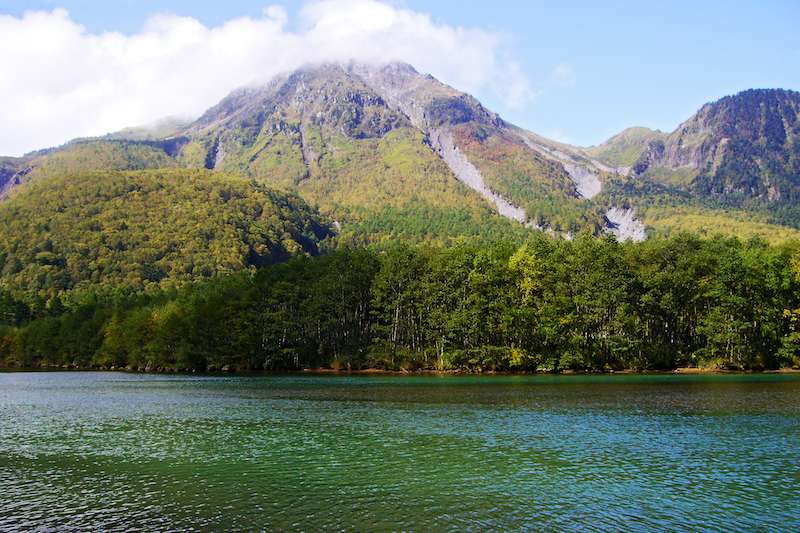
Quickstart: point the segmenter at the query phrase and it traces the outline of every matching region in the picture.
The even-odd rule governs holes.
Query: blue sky
[[[429,14],[433,22],[446,26],[479,29],[497,37],[503,42],[493,51],[495,61],[518,68],[534,95],[516,103],[490,83],[480,82],[466,88],[509,120],[544,135],[583,145],[595,144],[626,127],[638,124],[670,131],[706,102],[751,87],[777,87],[800,89],[800,41],[799,36],[800,2],[794,0],[662,2],[622,1],[517,1],[469,2],[453,0],[390,2],[397,8]],[[80,0],[0,0],[0,13],[19,17],[27,10],[65,8],[71,20],[95,34],[111,31],[132,35],[140,31],[147,20],[156,13],[170,13],[191,17],[211,28],[240,16],[259,17],[267,5],[283,5],[288,16],[287,30],[294,31],[299,23],[298,13],[306,2],[291,0],[285,1],[227,0],[219,3],[182,0],[119,0],[111,2]]]

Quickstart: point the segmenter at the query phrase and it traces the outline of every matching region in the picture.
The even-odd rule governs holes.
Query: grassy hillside
[[[631,127],[612,137],[600,145],[587,148],[585,152],[594,159],[612,167],[629,167],[635,164],[651,140],[657,139],[667,136],[661,132],[642,127]]]
[[[770,222],[767,216],[745,211],[732,209],[716,209],[687,206],[676,206],[674,207],[651,207],[642,212],[646,224],[657,235],[665,236],[682,232],[689,232],[702,237],[711,237],[719,235],[747,240],[754,237],[758,237],[772,244],[781,244],[792,241],[800,241],[800,230],[786,226],[778,225]]]
[[[800,92],[775,89],[746,90],[705,105],[693,116],[667,136],[651,141],[634,166],[634,173],[640,176],[683,187],[699,197],[720,199],[730,203],[754,199],[766,204],[795,203],[800,197]]]
[[[487,184],[491,189],[524,209],[529,218],[537,224],[561,232],[575,232],[583,228],[596,229],[602,224],[602,215],[588,202],[579,198],[574,183],[562,165],[530,149],[507,132],[471,122],[460,125],[453,129],[457,143],[476,167],[480,170]]]
[[[114,287],[132,291],[146,290],[151,286],[167,287],[317,251],[317,243],[330,232],[307,205],[297,197],[276,193],[249,180],[203,170],[154,170],[134,172],[93,171],[38,180],[23,187],[10,199],[0,204],[0,223],[4,229],[0,237],[0,287],[30,297],[48,298],[61,292],[91,286]]]
[[[401,128],[393,131],[378,139],[349,140],[339,136],[320,133],[320,155],[308,178],[296,185],[298,193],[334,216],[350,217],[360,221],[385,208],[400,209],[412,205],[443,209],[460,209],[478,219],[488,212],[488,206],[482,199],[456,180],[443,162],[425,145],[422,133],[411,128]]]
[[[30,161],[31,171],[25,178],[26,182],[38,178],[63,175],[86,171],[101,170],[136,170],[177,167],[178,163],[167,151],[172,143],[161,141],[88,140],[71,142],[59,148],[45,151],[33,155]]]

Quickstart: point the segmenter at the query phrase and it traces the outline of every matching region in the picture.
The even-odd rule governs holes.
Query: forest
[[[318,253],[318,244],[332,233],[326,223],[299,197],[274,191],[244,178],[203,170],[158,169],[141,171],[91,171],[54,177],[29,183],[0,205],[0,287],[20,296],[36,308],[50,304],[57,298],[66,299],[68,293],[85,289],[126,289],[130,292],[147,292],[151,286],[164,288],[239,270],[285,260],[293,256]]]
[[[269,371],[326,368],[349,370],[372,368],[399,370],[550,372],[672,369],[679,367],[757,370],[800,366],[800,244],[772,246],[759,239],[713,238],[705,240],[687,233],[633,244],[582,234],[572,241],[535,235],[521,245],[500,242],[445,246],[391,244],[368,247],[341,247],[318,257],[298,256],[285,262],[218,276],[180,286],[143,291],[93,292],[91,288],[41,307],[8,292],[0,293],[0,365],[9,368],[65,367],[154,371]]]

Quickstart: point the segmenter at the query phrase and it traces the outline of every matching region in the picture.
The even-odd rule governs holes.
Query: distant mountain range
[[[769,239],[792,234],[800,224],[800,211],[796,206],[800,190],[800,93],[777,89],[749,90],[706,105],[671,133],[631,127],[598,146],[585,148],[558,143],[504,121],[475,99],[403,63],[383,65],[333,64],[309,66],[278,77],[263,86],[236,90],[193,122],[166,121],[151,129],[134,128],[99,138],[75,140],[61,147],[14,158],[0,158],[0,196],[6,196],[17,184],[89,171],[167,168],[202,168],[248,177],[271,188],[297,194],[321,211],[346,239],[373,241],[387,239],[444,240],[461,237],[518,236],[536,229],[566,236],[584,230],[640,240],[648,234],[687,229],[761,235]]]

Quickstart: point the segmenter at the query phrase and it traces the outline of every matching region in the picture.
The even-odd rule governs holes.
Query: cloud
[[[434,21],[429,15],[375,0],[316,0],[302,6],[295,25],[286,10],[279,6],[267,6],[259,17],[237,17],[210,28],[193,18],[166,14],[153,15],[138,33],[127,35],[112,32],[95,34],[88,31],[63,10],[29,12],[20,17],[0,15],[0,99],[3,105],[3,121],[0,130],[0,154],[17,155],[33,149],[56,145],[78,136],[98,135],[130,126],[146,124],[166,116],[197,116],[236,87],[260,82],[308,62],[357,60],[368,62],[403,60],[467,92],[489,91],[509,107],[520,107],[537,95],[516,62],[507,59],[507,38],[503,34],[475,28],[456,27]]]
[[[541,94],[541,91],[534,89],[518,63],[514,62],[509,62],[504,65],[503,71],[497,76],[493,85],[493,90],[498,93],[502,94],[505,103],[509,108],[516,109],[520,109],[531,102]]]
[[[550,76],[550,84],[559,88],[574,88],[576,84],[576,74],[573,67],[567,63],[560,63],[555,67]]]

